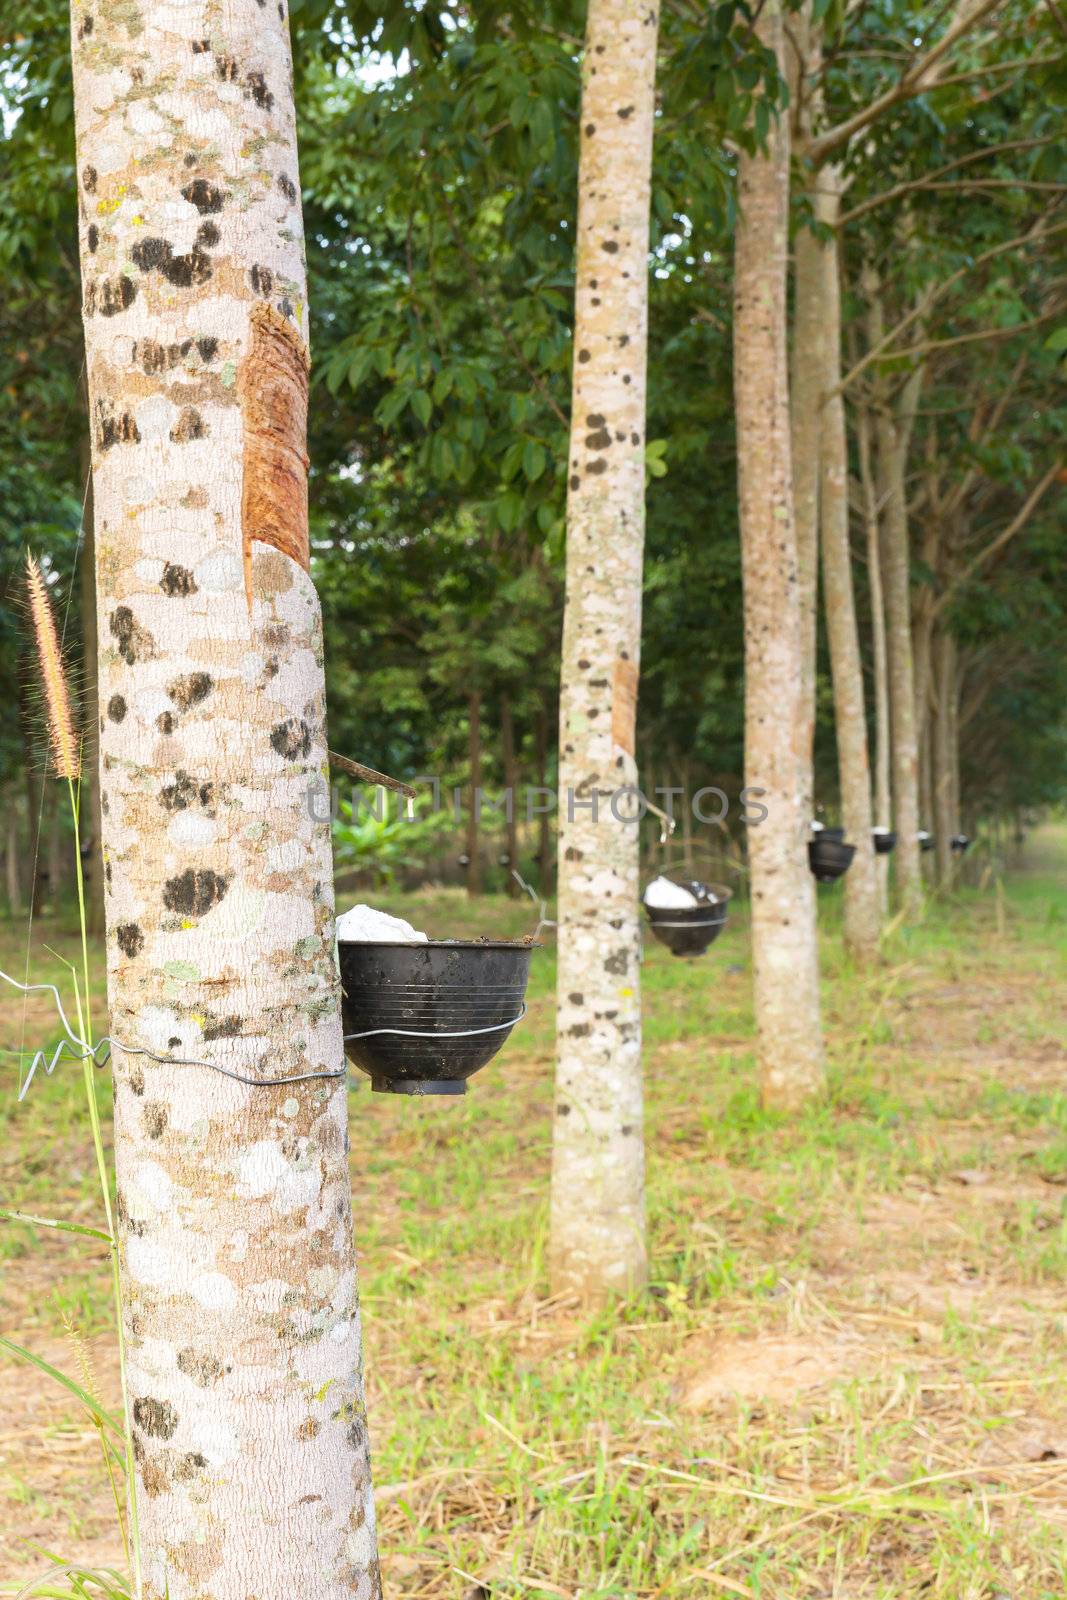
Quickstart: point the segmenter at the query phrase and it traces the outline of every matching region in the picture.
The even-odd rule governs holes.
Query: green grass
[[[993,888],[963,890],[888,943],[885,965],[857,975],[843,956],[838,895],[820,895],[831,1095],[793,1120],[760,1110],[755,1088],[745,906],[702,962],[682,963],[649,943],[643,978],[648,1109],[651,1292],[586,1316],[550,1296],[545,1272],[555,957],[549,935],[534,964],[529,1015],[498,1060],[453,1104],[352,1093],[354,1184],[381,1539],[388,1595],[425,1600],[469,1594],[578,1600],[740,1595],[768,1600],[1059,1600],[1067,1593],[1067,1401],[1062,1394],[1067,1286],[1067,1100],[1061,1086],[1067,977],[1067,836],[1053,831],[1034,842],[1034,867]],[[38,1084],[18,1109],[5,1101],[1,1203],[95,1223],[94,1174],[76,1067]],[[83,1457],[55,1444],[74,1415],[56,1399],[53,1428],[2,1455],[9,1499],[2,1526],[97,1566],[109,1530],[106,1485],[86,1442]],[[6,1325],[20,1339],[42,1350],[55,1340],[61,1306],[89,1334],[105,1371],[110,1312],[104,1259],[18,1224],[0,1232]],[[456,891],[384,896],[384,905],[437,935],[521,934],[536,920],[528,902],[470,901]],[[18,1045],[18,1007],[5,1002],[0,1043]],[[47,940],[74,960],[76,932],[49,927]],[[19,935],[0,930],[0,963],[9,970]],[[45,1007],[35,1010],[34,1047],[52,1037]],[[38,951],[34,976],[56,974],[56,961]],[[13,1544],[10,1566],[22,1574],[33,1562]]]

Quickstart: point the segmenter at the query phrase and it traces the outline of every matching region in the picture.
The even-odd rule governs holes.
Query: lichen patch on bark
[[[306,438],[309,366],[307,350],[297,329],[269,304],[260,304],[251,311],[251,346],[238,372],[238,389],[244,422],[244,468],[241,511],[246,598],[252,607],[252,545],[255,540],[271,545],[308,570],[310,563],[309,548]]]

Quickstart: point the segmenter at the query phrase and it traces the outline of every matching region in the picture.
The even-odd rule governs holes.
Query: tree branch
[[[1054,141],[1050,137],[1039,139],[1010,141],[975,152],[949,163],[922,178],[899,183],[842,214],[838,226],[842,227],[884,204],[889,203],[903,195],[915,191],[928,189],[938,180],[975,162],[1015,151],[1032,149],[1046,146]]]
[[[935,619],[941,614],[954,594],[983,566],[1003,549],[1030,520],[1051,485],[1064,465],[1062,458],[1057,458],[1030,492],[1017,514],[995,538],[959,572],[933,604],[930,615]]]

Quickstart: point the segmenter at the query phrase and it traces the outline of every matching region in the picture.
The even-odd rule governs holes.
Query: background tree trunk
[[[938,629],[934,636],[932,655],[935,700],[932,723],[933,793],[937,880],[939,888],[950,888],[954,878],[956,861],[951,846],[951,840],[958,831],[958,820],[955,810],[955,764],[953,731],[956,688],[956,650],[954,636],[946,629]]]
[[[847,841],[855,845],[855,855],[844,880],[844,928],[846,945],[855,960],[866,963],[877,958],[880,934],[879,902],[872,834],[871,794],[863,675],[856,616],[849,528],[847,436],[842,392],[840,274],[836,241],[822,246],[824,329],[824,398],[822,414],[820,501],[825,614],[830,651],[842,816]],[[840,174],[829,165],[820,173],[817,214],[829,226],[836,226],[840,196]]]
[[[912,425],[922,383],[921,370],[907,379],[898,415],[891,413],[888,400],[882,397],[876,415],[879,496],[883,505],[881,555],[885,607],[892,744],[893,809],[898,840],[893,859],[894,880],[900,905],[908,919],[916,918],[922,908],[922,880],[918,834],[920,823],[919,792],[919,745],[916,712],[916,690],[913,658],[910,553],[905,474]],[[869,335],[872,345],[880,342],[885,326],[875,284],[870,291]]]
[[[519,784],[516,758],[514,724],[510,698],[505,692],[500,699],[500,713],[503,771],[505,788],[510,796],[506,812],[506,835],[509,863],[507,871],[506,888],[508,896],[515,899],[523,893],[511,872],[519,867],[517,813]]]
[[[862,402],[856,409],[856,428],[865,523],[870,614],[871,618],[871,651],[875,714],[874,818],[877,826],[892,829],[892,814],[890,779],[890,727],[888,671],[885,613],[881,570],[879,508],[872,463],[870,412]],[[884,919],[888,909],[889,856],[876,856],[875,864],[878,887],[880,916]]]
[[[139,5],[75,9],[73,41],[80,231],[96,512],[103,809],[108,863],[107,932],[110,1021],[117,1040],[155,1054],[114,1049],[117,1211],[146,1600],[244,1600],[291,1594],[326,1600],[373,1600],[380,1594],[361,1364],[328,822],[316,818],[308,796],[327,774],[320,610],[308,569],[306,477],[307,305],[288,31],[282,8],[232,0],[205,24],[203,8],[146,0]],[[270,1085],[250,1086],[174,1058],[208,1062]]]
[[[757,1046],[761,1094],[767,1107],[795,1108],[824,1090],[813,889],[806,853],[811,817],[800,783],[803,735],[800,712],[802,638],[798,595],[786,350],[786,289],[789,189],[789,133],[784,119],[772,127],[767,153],[739,157],[740,212],[736,231],[734,348],[745,635],[745,782],[762,791],[768,818],[748,829]],[[767,0],[756,24],[761,38],[783,65],[783,33],[780,0]]]
[[[23,909],[20,864],[20,823],[18,799],[14,792],[8,791],[5,797],[6,821],[5,860],[5,885],[9,914],[13,917],[21,916]]]
[[[481,893],[483,881],[482,873],[480,815],[480,797],[482,785],[481,734],[481,691],[475,690],[468,695],[468,764],[470,797],[466,831],[467,877],[467,892],[472,897]]]
[[[100,805],[98,670],[98,645],[96,607],[94,511],[88,427],[88,409],[86,405],[86,430],[83,457],[83,481],[86,485],[83,512],[83,538],[80,556],[80,595],[82,623],[84,679],[82,697],[83,772],[79,815],[87,922],[90,932],[98,936],[104,932],[104,863],[102,849],[102,821]]]
[[[639,827],[612,814],[612,792],[636,784],[635,729],[641,627],[649,225],[657,12],[632,0],[590,0],[583,67],[574,346],[560,726],[560,772],[557,1068],[552,1177],[550,1254],[553,1288],[593,1299],[642,1287],[647,1278],[639,978]]]
[[[551,845],[552,833],[550,812],[546,809],[541,809],[538,820],[538,843],[537,856],[540,891],[545,898],[550,894],[552,885],[552,854]],[[548,719],[543,707],[538,708],[536,723],[536,745],[538,772],[538,785],[543,790],[547,789],[548,756]],[[545,805],[545,797],[543,793],[539,798],[540,804]]]

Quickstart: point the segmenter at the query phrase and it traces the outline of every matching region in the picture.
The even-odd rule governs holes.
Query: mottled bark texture
[[[874,700],[875,759],[874,764],[874,820],[879,827],[892,828],[890,724],[888,667],[884,598],[881,567],[880,519],[872,452],[872,432],[870,412],[864,401],[856,404],[856,428],[866,541],[869,609],[871,620],[871,658]],[[875,865],[878,887],[880,914],[884,921],[888,911],[889,856],[876,856]]]
[[[791,438],[801,637],[800,750],[800,800],[814,816],[814,743],[816,699],[819,483],[819,450],[823,368],[823,326],[820,243],[809,226],[800,226],[794,241],[794,293],[792,358],[790,374]],[[821,30],[813,25],[811,0],[790,18],[794,46],[787,49],[794,138],[801,150],[809,140],[822,112],[821,70],[822,66]],[[808,173],[811,188],[807,197],[814,211],[814,188],[819,175]]]
[[[913,656],[910,569],[910,545],[905,474],[913,422],[922,384],[921,368],[910,375],[896,403],[884,389],[877,396],[875,414],[877,453],[876,479],[881,513],[881,570],[884,595],[891,737],[891,778],[894,820],[898,838],[893,857],[894,885],[899,906],[909,920],[921,914],[923,893],[918,834],[920,823],[919,794],[919,751],[916,720],[916,698]],[[877,276],[867,271],[861,280],[867,305],[868,344],[876,348],[884,334],[884,313]]]
[[[761,1093],[766,1106],[789,1110],[823,1091],[824,1076],[813,899],[806,851],[811,817],[798,783],[804,734],[800,714],[802,642],[794,515],[786,345],[786,291],[789,185],[789,132],[784,118],[773,125],[765,153],[740,156],[735,271],[734,358],[745,635],[745,782],[762,793],[767,819],[748,829],[757,1050]],[[768,0],[759,13],[758,34],[783,64],[781,0]]]
[[[632,802],[611,800],[614,792],[636,785],[635,726],[641,624],[650,185],[658,15],[649,0],[590,0],[583,70],[575,322],[560,724],[560,772],[557,1069],[553,1149],[550,1256],[553,1287],[592,1300],[642,1287],[647,1277],[640,1021],[638,901],[639,841]]]
[[[287,17],[275,0],[153,0],[73,8],[73,53],[85,323],[95,486],[102,777],[111,1027],[118,1040],[164,1057],[114,1050],[117,1205],[145,1595],[150,1600],[264,1600],[278,1596],[371,1600],[380,1593],[362,1380],[343,1077],[252,1088],[176,1058],[206,1060],[255,1079],[337,1071],[343,1065],[328,824],[313,817],[308,788],[327,776],[320,610],[306,566],[306,469],[301,395],[307,391],[307,305]]]
[[[871,962],[878,954],[880,935],[879,899],[872,834],[871,789],[863,676],[855,602],[849,527],[847,435],[841,381],[841,295],[837,241],[823,245],[824,373],[821,443],[820,510],[824,604],[831,664],[842,820],[847,840],[856,852],[844,880],[844,931],[846,947],[856,961]],[[829,165],[820,173],[816,215],[830,227],[836,227],[840,197],[840,174]]]

